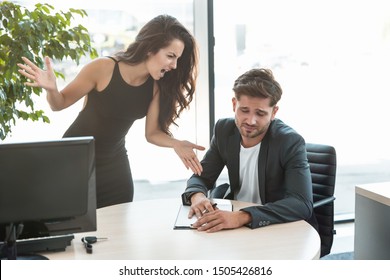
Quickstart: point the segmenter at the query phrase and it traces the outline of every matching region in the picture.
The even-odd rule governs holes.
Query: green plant
[[[11,127],[15,125],[17,119],[50,122],[49,118],[40,110],[35,109],[32,95],[41,95],[42,89],[24,86],[25,78],[19,74],[17,63],[21,63],[21,57],[24,56],[35,62],[40,68],[44,67],[43,57],[48,56],[53,59],[61,60],[70,58],[78,64],[83,56],[89,55],[92,59],[97,56],[97,52],[91,45],[90,37],[87,29],[81,25],[72,25],[75,16],[83,17],[87,16],[86,11],[79,9],[72,9],[56,12],[53,6],[46,4],[36,4],[32,11],[15,3],[4,1],[0,3],[0,139],[4,140],[8,134],[12,133]],[[56,72],[57,77],[65,78],[63,74]]]

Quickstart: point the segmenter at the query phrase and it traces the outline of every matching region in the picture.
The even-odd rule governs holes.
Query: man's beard
[[[243,124],[240,125],[240,131],[242,136],[244,137],[251,138],[255,138],[263,134],[267,131],[270,124],[269,122],[268,124],[260,128],[256,126],[256,127]],[[255,128],[255,129],[249,132],[247,131],[246,127],[248,127]]]

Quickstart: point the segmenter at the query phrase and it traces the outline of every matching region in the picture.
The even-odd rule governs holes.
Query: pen
[[[217,204],[217,203],[213,203],[212,206],[215,211]],[[209,212],[206,208],[202,213],[203,214],[208,213]]]

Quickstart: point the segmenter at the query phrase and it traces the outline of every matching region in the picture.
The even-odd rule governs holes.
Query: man
[[[311,176],[306,153],[305,141],[299,134],[280,120],[275,118],[278,108],[277,104],[282,94],[282,89],[270,70],[264,69],[253,69],[241,75],[235,82],[233,89],[235,95],[232,100],[235,118],[220,119],[216,124],[209,149],[201,162],[204,171],[199,175],[194,174],[188,181],[186,190],[182,195],[183,204],[192,206],[188,217],[195,215],[199,218],[192,226],[201,231],[214,232],[224,229],[238,228],[245,225],[251,228],[256,228],[268,225],[299,220],[308,220],[316,229],[317,225],[313,211]],[[258,203],[259,206],[248,207],[235,212],[223,211],[214,208],[207,196],[208,192],[212,189],[221,172],[226,165],[228,170],[230,187],[230,192],[225,198]]]

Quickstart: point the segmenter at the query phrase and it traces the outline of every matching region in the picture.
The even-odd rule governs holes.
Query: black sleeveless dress
[[[93,90],[88,94],[87,104],[79,114],[73,123],[64,134],[64,137],[91,136],[95,137],[96,173],[97,207],[99,208],[120,203],[130,202],[133,200],[134,188],[127,152],[125,145],[125,138],[130,128],[136,119],[140,119],[146,116],[149,105],[153,97],[153,87],[154,81],[151,76],[143,85],[135,87],[128,84],[124,81],[120,73],[118,63],[116,60],[110,57],[116,62],[111,80],[106,88],[100,92]]]

